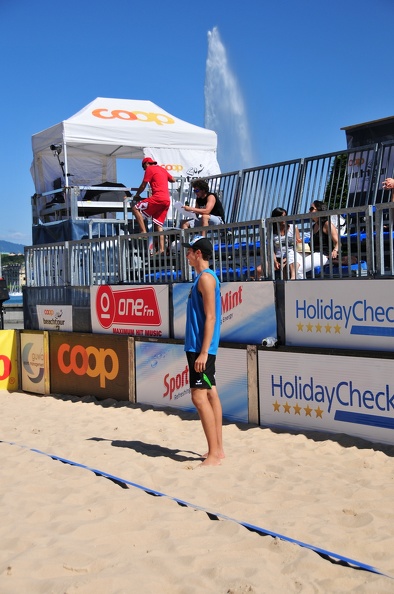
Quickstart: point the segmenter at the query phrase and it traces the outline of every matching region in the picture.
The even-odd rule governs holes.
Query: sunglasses
[[[195,194],[196,193],[200,193],[202,191],[199,189],[194,189]]]
[[[310,207],[309,212],[312,212],[318,210],[314,207]]]

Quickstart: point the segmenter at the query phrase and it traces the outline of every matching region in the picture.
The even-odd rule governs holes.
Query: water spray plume
[[[208,52],[206,64],[205,91],[205,128],[216,131],[218,138],[218,160],[222,171],[227,172],[252,167],[253,154],[251,144],[249,127],[243,98],[236,78],[229,66],[225,47],[221,41],[217,27],[208,32]]]

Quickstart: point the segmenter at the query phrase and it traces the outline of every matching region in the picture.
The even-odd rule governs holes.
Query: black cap
[[[213,247],[211,242],[205,237],[199,236],[195,236],[193,240],[188,243],[182,243],[182,247],[183,246],[187,248],[191,248],[195,251],[199,249],[204,252],[207,252],[212,253],[213,251]]]

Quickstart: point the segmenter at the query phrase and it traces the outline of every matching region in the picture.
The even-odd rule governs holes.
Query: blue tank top
[[[189,294],[187,306],[187,314],[185,336],[185,345],[184,350],[187,352],[193,352],[200,353],[203,339],[205,321],[206,317],[204,311],[202,295],[198,290],[198,284],[201,274],[208,273],[214,276],[216,282],[215,291],[215,307],[216,317],[213,335],[211,343],[207,353],[216,355],[219,343],[220,336],[221,314],[221,307],[220,284],[215,272],[208,268],[201,272],[195,279]]]

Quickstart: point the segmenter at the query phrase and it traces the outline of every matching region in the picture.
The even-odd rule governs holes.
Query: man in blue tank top
[[[217,276],[209,267],[209,259],[212,255],[213,249],[211,242],[205,237],[197,236],[189,243],[182,244],[187,250],[186,256],[191,266],[195,269],[197,276],[190,291],[188,300],[185,339],[185,349],[188,362],[192,400],[198,412],[208,444],[208,451],[204,456],[205,460],[200,466],[216,466],[221,464],[221,460],[224,456],[222,440],[222,409],[220,399],[216,388],[215,373],[216,354],[219,346],[221,315],[221,306],[220,285]]]

